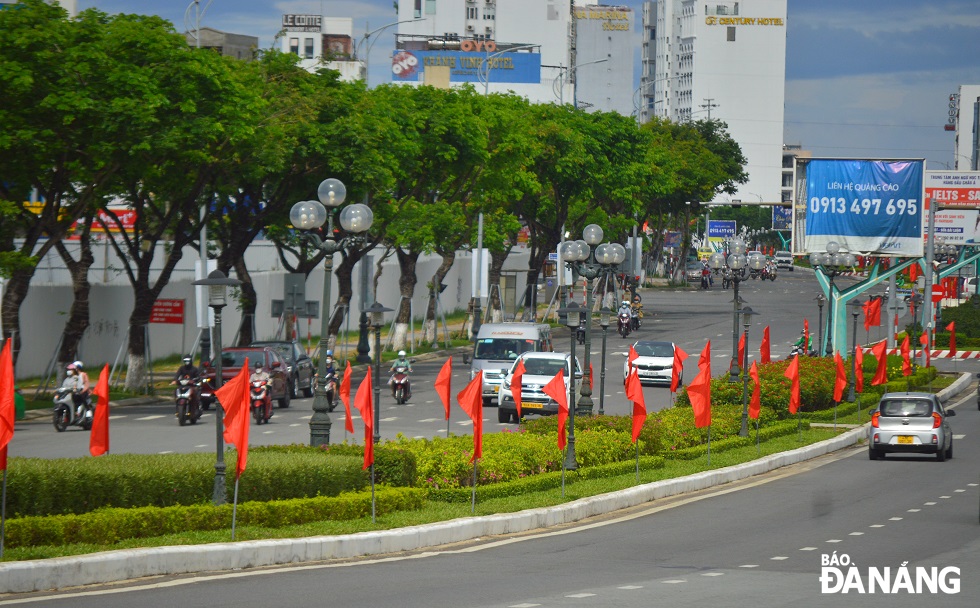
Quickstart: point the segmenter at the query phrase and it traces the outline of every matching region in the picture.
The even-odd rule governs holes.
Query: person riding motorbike
[[[631,307],[633,322],[632,320],[633,329],[639,329],[640,321],[643,316],[641,297],[638,294],[633,297],[633,301]]]
[[[411,362],[407,357],[406,351],[400,350],[397,355],[397,359],[393,361],[389,369],[389,373],[394,373],[395,369],[399,367],[405,367],[408,373],[412,372]],[[391,384],[392,380],[390,378],[388,384]]]
[[[79,396],[83,402],[90,402],[90,397],[91,393],[90,388],[90,384],[88,374],[84,371],[82,362],[79,360],[72,362],[76,369],[76,373],[78,377],[78,381],[80,388]]]
[[[79,419],[83,416],[86,400],[82,395],[83,385],[77,369],[74,363],[69,363],[66,369],[66,376],[62,384],[62,388],[69,389],[71,392],[73,405],[75,406],[75,418]]]
[[[188,376],[193,383],[200,379],[201,372],[197,367],[193,365],[193,359],[189,356],[184,356],[182,360],[182,365],[176,370],[173,381],[169,384],[176,385],[181,377]],[[198,411],[200,406],[200,391],[196,390],[192,392],[192,411]]]
[[[806,335],[806,330],[801,330],[801,334],[797,341],[793,343],[793,347],[799,350],[805,354],[809,354],[812,350],[812,335],[808,337],[807,345],[805,349],[803,349],[803,342]]]
[[[255,362],[254,370],[249,379],[250,384],[257,382],[264,382],[267,388],[265,393],[266,407],[271,417],[271,386],[270,388],[271,377],[264,369],[261,362]]]

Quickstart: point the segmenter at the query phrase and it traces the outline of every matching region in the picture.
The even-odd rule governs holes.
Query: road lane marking
[[[134,419],[137,421],[146,421],[158,419],[166,417],[163,415],[151,415],[149,416],[142,417]]]
[[[928,501],[930,502],[925,502],[924,505],[929,506],[933,506],[937,504],[935,501]]]
[[[775,556],[769,559],[772,561],[780,561],[789,559],[788,556]]]
[[[743,568],[757,568],[760,566],[756,564],[745,564],[738,567]]]
[[[688,581],[681,579],[670,579],[661,581],[660,582],[664,584],[674,584],[685,583]]]
[[[593,597],[597,594],[584,592],[582,593],[572,594],[564,596],[567,598],[579,598]]]
[[[643,587],[644,586],[634,585],[624,585],[626,586],[621,586],[616,588],[623,590],[631,590],[642,589]]]
[[[917,508],[911,508],[913,509],[908,509],[907,513],[908,512],[913,513],[919,512],[922,510]]]
[[[893,517],[888,519],[890,520],[888,521],[900,521],[904,518],[900,517]]]
[[[521,604],[517,604],[509,606],[508,608],[534,608],[540,606],[541,606],[541,604],[531,603],[523,603]]]
[[[967,490],[961,489],[956,489],[955,492],[958,493],[962,493],[966,491]]]
[[[172,454],[176,452],[168,450],[166,451],[161,451],[156,453],[159,454],[161,455],[164,454]]]
[[[868,527],[872,528],[879,528],[886,527],[882,524],[873,524]]]
[[[701,576],[709,577],[713,577],[722,576],[725,574],[721,572],[708,572],[706,573],[702,573]]]
[[[848,534],[851,536],[860,536],[866,534],[863,532],[852,532]]]
[[[843,541],[840,539],[828,539],[828,540],[824,542],[831,543],[839,543]]]
[[[809,547],[804,547],[800,548],[800,551],[812,551],[817,550],[817,547],[807,546]]]

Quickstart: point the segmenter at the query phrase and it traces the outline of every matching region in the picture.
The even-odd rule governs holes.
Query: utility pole
[[[711,119],[711,110],[720,106],[717,104],[713,103],[713,98],[704,98],[705,104],[700,105],[700,107],[707,110],[707,117],[710,122]]]

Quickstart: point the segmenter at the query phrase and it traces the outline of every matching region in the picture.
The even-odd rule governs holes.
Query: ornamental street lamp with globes
[[[828,318],[828,325],[826,335],[826,345],[823,352],[828,356],[833,354],[834,333],[832,329],[835,323],[836,315],[836,299],[834,293],[835,286],[834,281],[836,277],[855,265],[856,261],[854,254],[847,252],[841,253],[840,244],[835,241],[829,241],[826,245],[826,252],[811,252],[810,257],[810,262],[814,269],[818,269],[829,279]],[[821,352],[818,344],[818,354]]]
[[[742,301],[739,296],[739,283],[748,276],[747,269],[760,270],[765,266],[765,258],[760,254],[756,253],[746,257],[746,243],[740,238],[735,238],[728,241],[726,245],[728,256],[720,252],[713,253],[709,258],[709,266],[718,274],[727,265],[730,270],[734,290],[733,307],[733,345],[729,381],[736,384],[739,380],[741,362],[738,360],[739,318]]]
[[[363,233],[370,229],[373,222],[373,213],[367,205],[358,203],[347,206],[340,213],[341,228],[349,235],[338,239],[334,236],[333,219],[333,210],[344,202],[346,195],[346,188],[342,182],[332,177],[320,183],[317,191],[318,201],[303,201],[295,203],[290,212],[290,220],[293,226],[302,231],[302,235],[315,248],[324,253],[324,271],[323,293],[320,309],[321,321],[319,351],[318,376],[320,380],[317,384],[310,423],[310,446],[328,445],[332,423],[328,413],[329,403],[326,393],[326,359],[325,354],[329,348],[329,320],[331,289],[333,270],[333,254],[364,242]],[[328,228],[322,238],[316,231],[326,223]]]

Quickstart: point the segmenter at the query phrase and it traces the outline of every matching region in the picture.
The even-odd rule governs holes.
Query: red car
[[[246,358],[251,369],[250,374],[254,369],[256,362],[261,362],[264,370],[270,375],[271,399],[278,402],[279,408],[288,408],[290,403],[288,369],[285,362],[277,350],[271,347],[231,347],[222,349],[222,371],[223,383],[229,381],[239,373]],[[201,402],[207,410],[215,400],[213,394],[214,381],[216,371],[214,366],[215,362],[205,363],[203,373],[206,384],[202,388]]]

